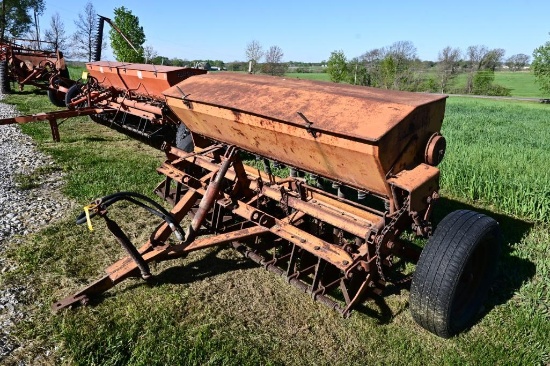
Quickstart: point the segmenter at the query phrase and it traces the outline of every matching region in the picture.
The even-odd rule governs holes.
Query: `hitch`
[[[33,122],[37,122],[48,121],[51,128],[52,138],[54,142],[60,142],[59,127],[60,123],[57,122],[58,119],[65,119],[73,117],[92,115],[97,115],[113,113],[116,110],[108,108],[81,108],[83,109],[58,111],[29,115],[0,119],[0,125],[19,124],[23,124]]]

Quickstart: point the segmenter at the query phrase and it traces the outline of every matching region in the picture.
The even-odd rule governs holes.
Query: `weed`
[[[20,190],[28,190],[39,187],[42,183],[42,178],[55,172],[60,170],[58,167],[51,165],[39,167],[30,173],[27,174],[23,173],[16,174],[14,177],[15,182]]]

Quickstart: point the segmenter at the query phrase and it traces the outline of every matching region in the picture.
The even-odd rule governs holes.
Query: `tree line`
[[[45,11],[44,0],[2,0],[0,4],[0,40],[12,40],[34,49],[61,51],[68,57],[81,60],[92,61],[94,54],[99,28],[99,18],[92,2],[86,2],[83,12],[79,13],[74,23],[76,30],[73,34],[68,34],[65,29],[65,25],[59,13],[53,14],[50,19],[48,28],[42,33],[40,27],[40,17]],[[133,62],[144,62],[145,50],[143,46],[145,39],[144,29],[139,24],[139,19],[131,11],[122,6],[114,9],[114,17],[113,21],[126,37],[131,40],[134,47],[130,46],[114,28],[109,29],[109,38],[113,53],[118,61]],[[105,49],[108,45],[102,40],[101,48]]]
[[[494,83],[494,73],[497,68],[505,65],[514,71],[520,70],[529,64],[530,57],[524,54],[513,55],[505,60],[505,51],[499,48],[491,49],[483,45],[477,45],[469,46],[464,52],[460,49],[448,46],[439,52],[437,61],[432,63],[419,60],[417,54],[417,49],[411,41],[398,41],[389,46],[369,50],[360,56],[348,60],[343,51],[337,50],[332,52],[327,63],[327,70],[332,81],[390,89],[412,91],[439,92],[443,93],[454,92],[470,94],[497,95],[509,95],[510,90]],[[459,74],[466,74],[466,86],[461,90],[453,89],[452,82]]]

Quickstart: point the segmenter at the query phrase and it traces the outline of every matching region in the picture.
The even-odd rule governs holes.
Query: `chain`
[[[281,198],[280,205],[283,210],[283,211],[287,216],[290,215],[290,211],[288,205],[288,194],[285,190],[284,187],[281,187],[280,190],[281,194]]]
[[[339,230],[337,235],[338,237],[338,245],[341,247],[343,247],[345,242],[344,239],[344,235],[343,230]]]
[[[380,278],[386,283],[386,277],[385,277],[382,265],[381,252],[380,250],[385,237],[395,226],[395,225],[399,220],[406,212],[409,206],[409,197],[407,197],[402,206],[392,217],[389,223],[381,230],[380,234],[376,237],[375,242],[376,240],[375,253],[376,257],[375,261]]]

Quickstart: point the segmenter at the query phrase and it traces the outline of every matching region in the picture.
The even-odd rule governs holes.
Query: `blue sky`
[[[161,55],[172,58],[195,59],[220,59],[226,62],[245,59],[245,49],[248,42],[258,40],[265,50],[275,44],[284,51],[284,61],[318,62],[327,59],[333,50],[343,50],[348,59],[358,56],[371,49],[388,46],[397,41],[412,41],[416,47],[419,58],[426,60],[436,60],[440,50],[447,46],[458,47],[464,51],[469,45],[485,45],[490,48],[504,48],[507,57],[521,52],[531,56],[534,49],[550,40],[550,0],[494,1],[469,0],[449,1],[390,1],[323,1],[249,1],[245,0],[229,1],[115,0],[93,0],[96,13],[112,18],[114,7],[125,6],[138,16],[147,38],[145,45],[151,45]],[[51,15],[57,12],[61,15],[68,33],[75,32],[74,22],[85,7],[86,1],[62,0],[46,0],[46,11],[41,20],[42,32],[48,28]],[[112,59],[112,52],[106,52],[104,57]]]

